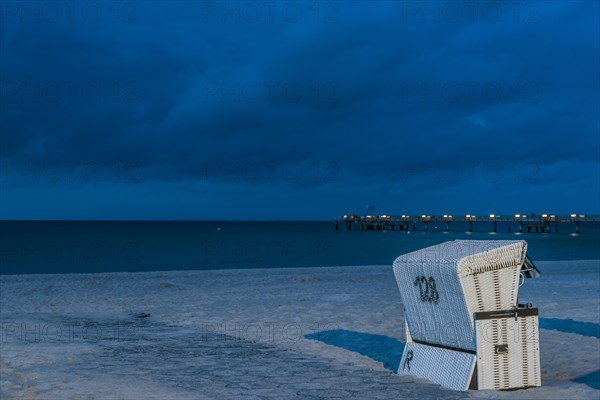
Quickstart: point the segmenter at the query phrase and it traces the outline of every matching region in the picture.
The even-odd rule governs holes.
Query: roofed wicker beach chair
[[[527,266],[523,273],[526,257],[527,245],[526,241],[482,241],[458,240],[444,243],[400,256],[394,262],[393,268],[405,309],[405,324],[407,341],[397,374],[410,374],[429,379],[446,387],[457,390],[478,389],[508,389],[541,385],[537,309],[518,305],[518,293],[520,278],[526,274],[533,276],[540,274],[535,267]]]

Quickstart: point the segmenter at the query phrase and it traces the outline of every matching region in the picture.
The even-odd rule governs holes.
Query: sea
[[[346,231],[342,225],[336,231],[332,221],[5,221],[0,221],[0,274],[51,274],[229,269],[318,267],[329,266],[392,265],[394,259],[400,255],[436,244],[457,239],[527,240],[528,256],[533,260],[579,260],[600,259],[600,223],[582,223],[580,233],[576,235],[574,224],[561,224],[557,233],[520,233],[513,225],[509,228],[508,223],[499,223],[497,233],[493,233],[491,224],[474,224],[474,232],[468,232],[467,224],[453,223],[451,232],[445,232],[445,226],[430,225],[427,232],[421,227],[416,231]]]

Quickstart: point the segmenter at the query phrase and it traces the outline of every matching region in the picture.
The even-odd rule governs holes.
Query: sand
[[[537,262],[543,277],[526,281],[520,292],[520,302],[530,302],[540,308],[542,388],[504,392],[488,391],[455,392],[424,380],[394,375],[404,345],[403,308],[391,266],[336,267],[310,268],[53,275],[0,276],[0,399],[197,399],[364,398],[379,399],[402,398],[507,398],[598,399],[600,395],[600,260]]]

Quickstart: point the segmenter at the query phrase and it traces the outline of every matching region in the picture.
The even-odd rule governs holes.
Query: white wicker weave
[[[473,241],[455,240],[403,255],[395,259],[393,268],[405,309],[407,343],[398,370],[398,374],[410,374],[429,379],[446,387],[458,390],[466,390],[469,386],[476,360],[478,373],[477,387],[481,389],[504,389],[540,385],[539,354],[539,343],[537,331],[537,310],[519,311],[521,316],[514,315],[512,326],[520,327],[518,341],[508,344],[508,337],[516,332],[509,331],[508,319],[498,319],[495,312],[501,310],[516,310],[520,271],[526,256],[527,245],[525,241]],[[476,321],[476,314],[481,320]]]
[[[477,371],[478,389],[504,389],[541,386],[539,350],[538,319],[537,315],[521,317],[501,317],[476,321],[477,339]],[[504,351],[498,351],[499,344],[505,346]]]
[[[393,269],[405,308],[406,320],[413,338],[418,341],[476,351],[473,312],[490,311],[502,309],[509,309],[517,305],[519,271],[525,257],[527,244],[523,241],[464,241],[458,240],[434,246],[400,256],[395,260]]]
[[[398,371],[398,375],[413,375],[428,379],[450,389],[457,390],[467,390],[470,384],[476,361],[476,355],[474,354],[457,351],[425,345],[413,342],[408,342],[405,347]]]

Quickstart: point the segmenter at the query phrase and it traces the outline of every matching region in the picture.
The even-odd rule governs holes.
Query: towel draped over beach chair
[[[540,385],[538,336],[537,329],[537,309],[519,308],[518,301],[519,282],[526,259],[527,243],[523,241],[477,240],[458,240],[444,243],[400,256],[395,260],[393,268],[405,309],[407,342],[397,373],[415,375],[432,380],[444,386],[457,390],[472,388],[505,389]],[[523,272],[535,277],[538,272],[534,265]],[[478,373],[473,379],[476,364]]]

